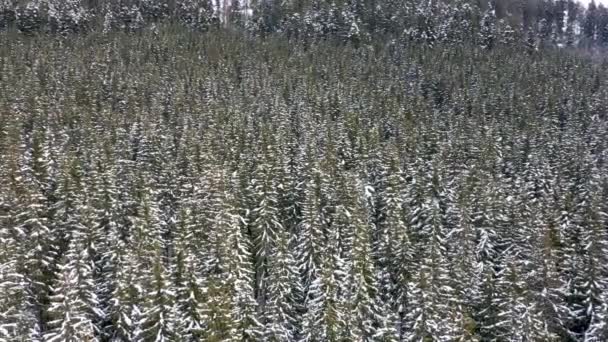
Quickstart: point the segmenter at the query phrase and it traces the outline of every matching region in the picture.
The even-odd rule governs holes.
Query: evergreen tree
[[[594,0],[592,0],[589,5],[587,10],[585,16],[583,23],[583,31],[586,38],[592,42],[596,40],[598,32],[598,18],[597,7]]]
[[[144,279],[149,281],[149,287],[144,289],[148,291],[144,295],[145,305],[141,320],[141,335],[135,335],[134,339],[140,339],[160,342],[165,341],[172,341],[176,339],[175,330],[174,293],[169,287],[168,280],[168,276],[162,260],[161,251],[157,249],[157,254],[151,274],[146,275],[152,279]]]
[[[95,324],[98,319],[103,317],[103,313],[98,306],[99,302],[95,292],[95,284],[93,280],[93,268],[88,249],[85,244],[86,236],[77,236],[84,233],[75,230],[68,251],[65,256],[66,262],[59,267],[60,275],[51,297],[50,316],[54,318],[49,323],[52,327],[44,337],[46,341],[79,341],[84,340],[97,341],[99,332]]]
[[[490,7],[484,14],[481,21],[480,36],[480,43],[482,48],[487,49],[492,49],[495,44],[496,38],[496,17],[494,8]]]

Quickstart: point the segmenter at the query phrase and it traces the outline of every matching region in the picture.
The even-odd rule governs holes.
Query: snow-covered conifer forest
[[[478,1],[402,0],[294,1],[122,0],[0,0],[0,341],[56,342],[105,341],[303,341],[480,341],[608,341],[608,58],[608,9],[593,2],[587,7],[565,0]]]

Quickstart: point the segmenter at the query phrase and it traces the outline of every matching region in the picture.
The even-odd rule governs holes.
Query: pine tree
[[[231,0],[230,5],[228,10],[227,8],[228,16],[227,23],[237,28],[242,27],[244,23],[244,18],[247,14],[244,15],[241,5],[240,1],[235,0]]]
[[[494,304],[498,310],[498,320],[494,326],[495,331],[494,333],[497,338],[503,338],[509,340],[532,340],[546,338],[544,335],[546,328],[543,324],[540,314],[534,306],[530,306],[528,298],[529,294],[520,274],[519,267],[513,263],[511,257],[506,256],[503,271],[499,273],[497,282],[498,292],[499,295],[494,299]]]
[[[142,328],[141,335],[137,335],[133,338],[148,341],[165,342],[163,341],[176,341],[175,330],[174,293],[169,286],[167,270],[165,268],[162,260],[161,251],[157,250],[157,254],[151,274],[146,275],[148,279],[141,279],[149,282],[149,287],[144,288],[144,311],[142,312],[141,325]]]
[[[376,238],[372,242],[373,251],[371,255],[375,257],[376,273],[375,277],[378,288],[378,296],[381,324],[380,332],[394,336],[394,330],[401,326],[401,322],[404,314],[403,309],[408,300],[407,287],[407,282],[412,270],[411,258],[413,253],[409,233],[409,229],[405,222],[406,216],[404,208],[406,191],[406,182],[399,166],[398,155],[391,144],[388,150],[373,194],[375,205],[374,212],[375,218],[370,223],[375,229]]]
[[[585,18],[584,18],[582,27],[584,35],[590,42],[594,42],[597,38],[598,30],[598,18],[597,7],[594,0],[592,0],[589,5],[585,14]]]
[[[253,341],[262,337],[263,327],[258,316],[260,308],[255,299],[254,283],[255,284],[254,258],[252,254],[253,246],[249,237],[244,228],[247,227],[247,222],[241,215],[241,210],[238,206],[237,195],[240,191],[235,175],[231,175],[221,169],[214,178],[215,190],[218,198],[213,210],[213,230],[225,233],[218,241],[218,262],[211,279],[206,296],[208,303],[205,307],[205,317],[217,317],[217,324],[209,327],[206,338],[231,339],[238,341]]]
[[[481,21],[480,34],[480,44],[483,49],[490,50],[494,47],[496,39],[496,15],[494,7],[490,7],[484,14]]]
[[[266,324],[264,334],[264,339],[271,341],[293,341],[296,334],[296,296],[300,292],[298,288],[299,282],[296,261],[292,249],[293,243],[290,238],[288,232],[284,230],[278,230],[276,245],[273,249],[269,262],[268,287],[268,299],[263,314],[266,319]]]
[[[15,226],[15,213],[21,210],[19,206],[22,199],[18,195],[20,178],[15,176],[14,172],[15,166],[13,161],[7,157],[5,165],[13,164],[12,173],[9,167],[1,169],[9,182],[2,187],[3,191],[0,191],[0,224],[10,229],[3,229],[0,233],[0,242],[4,247],[0,253],[0,290],[3,295],[0,298],[0,339],[11,340],[19,338],[26,338],[33,341],[41,341],[41,321],[28,276],[24,271],[25,254],[21,254],[23,250],[23,234],[22,227]]]
[[[173,281],[175,290],[176,320],[177,324],[176,331],[176,335],[187,341],[195,341],[202,338],[204,324],[202,311],[204,299],[200,274],[193,241],[193,235],[190,230],[194,217],[190,208],[182,208],[178,217],[176,236],[176,246],[175,267],[173,271]]]
[[[100,309],[106,312],[105,316],[99,324],[99,328],[104,338],[113,335],[111,317],[107,312],[111,306],[112,293],[113,289],[112,276],[116,269],[116,261],[120,253],[117,249],[123,246],[124,237],[120,227],[120,216],[124,213],[124,209],[118,199],[118,190],[116,186],[116,171],[115,166],[111,164],[109,156],[104,162],[99,161],[95,169],[90,171],[86,188],[90,192],[91,228],[92,238],[90,242],[91,256],[93,263],[93,277],[96,284],[96,294],[98,298]]]
[[[371,257],[371,238],[367,224],[365,201],[361,194],[361,188],[353,176],[345,172],[337,175],[337,201],[332,225],[336,231],[336,240],[337,246],[329,248],[328,252],[337,251],[339,257],[334,260],[334,278],[337,284],[336,313],[340,338],[363,340],[369,339],[376,334],[375,325],[378,311],[376,298],[377,290],[374,277],[373,264]]]
[[[137,216],[131,218],[133,226],[132,231],[126,245],[121,245],[129,251],[118,254],[119,258],[116,264],[114,292],[113,297],[116,299],[109,311],[113,316],[116,327],[117,340],[128,339],[138,340],[144,338],[169,338],[172,332],[173,318],[171,314],[167,314],[167,290],[166,286],[167,276],[164,265],[160,265],[162,253],[162,240],[157,208],[146,189],[139,194],[139,203],[137,209]]]
[[[54,287],[54,293],[51,297],[50,316],[55,318],[48,323],[52,328],[44,337],[46,341],[79,341],[83,340],[98,341],[99,330],[95,325],[96,321],[105,314],[98,308],[99,303],[95,291],[92,264],[88,249],[85,243],[86,236],[78,236],[84,233],[75,230],[67,253],[65,257],[66,262],[59,267],[60,277]]]
[[[112,325],[110,341],[128,341],[135,340],[141,333],[141,320],[143,308],[143,289],[139,283],[138,275],[142,271],[136,266],[134,253],[125,253],[114,256],[114,268],[111,281],[112,289],[110,305],[108,309],[108,313],[111,318],[111,327]],[[116,243],[123,251],[128,247],[120,241]]]
[[[608,313],[608,304],[606,296],[608,289],[607,277],[608,273],[608,267],[606,267],[605,252],[608,242],[608,236],[605,229],[606,223],[606,215],[605,206],[601,201],[602,196],[600,188],[598,170],[592,170],[590,184],[590,196],[586,205],[583,221],[584,230],[581,243],[584,245],[583,269],[585,281],[583,286],[582,293],[585,298],[584,302],[585,309],[589,324],[584,334],[585,341],[600,341],[608,338],[608,326],[606,326],[606,320]]]
[[[439,170],[431,169],[432,176],[426,179],[429,183],[425,186],[428,196],[427,202],[421,203],[421,207],[417,210],[424,210],[424,219],[418,223],[418,242],[423,250],[419,251],[420,263],[410,285],[411,298],[406,339],[445,339],[454,328],[447,324],[442,324],[450,310],[450,300],[453,290],[449,285],[446,242],[447,234],[452,223],[449,221],[450,199],[444,191],[441,177]]]
[[[301,263],[299,267],[303,293],[304,319],[302,323],[302,337],[303,341],[315,340],[321,338],[317,333],[324,330],[320,325],[321,315],[324,294],[321,287],[321,274],[323,273],[324,261],[326,257],[326,244],[325,233],[327,229],[327,219],[324,214],[323,206],[324,202],[322,190],[323,185],[327,183],[327,178],[318,167],[311,167],[310,176],[305,187],[305,197],[302,209],[302,221],[298,228],[298,255],[297,260]]]
[[[266,154],[258,165],[256,172],[256,178],[252,179],[253,185],[253,190],[256,206],[252,212],[254,218],[251,223],[254,242],[256,277],[256,298],[262,309],[266,306],[269,285],[267,280],[269,269],[268,263],[276,242],[276,232],[284,229],[280,219],[280,215],[278,207],[278,199],[276,191],[276,181],[273,176],[274,175],[273,162],[269,159],[273,156]],[[271,150],[267,150],[266,153],[271,153]]]
[[[19,302],[14,303],[24,311],[24,316],[18,319],[16,330],[20,333],[24,333],[33,340],[41,340],[41,335],[46,319],[43,313],[49,301],[48,295],[56,271],[55,264],[56,253],[54,248],[56,241],[48,224],[48,204],[46,199],[37,188],[27,181],[27,173],[16,172],[11,175],[12,185],[16,195],[16,206],[10,214],[12,223],[12,235],[17,247],[15,253],[19,256],[14,263],[20,283],[18,287],[19,291]]]

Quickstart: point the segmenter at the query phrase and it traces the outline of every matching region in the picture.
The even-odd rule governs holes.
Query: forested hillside
[[[396,37],[429,44],[459,44],[463,41],[473,41],[491,48],[497,40],[510,44],[523,44],[535,48],[551,46],[564,47],[606,47],[608,43],[608,9],[592,0],[587,8],[574,0],[338,0],[332,1],[312,0],[50,0],[0,0],[0,30],[13,28],[25,33],[50,32],[64,34],[95,31],[138,31],[162,22],[201,31],[220,26],[259,36],[278,33],[291,38],[304,39],[333,37],[354,43],[367,42],[380,36]]]
[[[207,2],[138,1],[140,7],[93,1],[31,2],[43,7],[3,1],[5,30],[0,33],[0,341],[608,341],[608,60],[583,52],[600,48],[602,35],[594,31],[593,39],[577,28],[584,12],[542,38],[535,24],[544,21],[538,5],[562,6],[564,2],[525,3],[529,14],[523,22],[507,1],[479,5],[456,1],[408,7],[416,2],[378,1],[262,3],[245,11],[217,11]],[[572,48],[555,49],[562,42]]]

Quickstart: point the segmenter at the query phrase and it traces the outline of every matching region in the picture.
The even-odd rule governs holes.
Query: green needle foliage
[[[0,95],[0,341],[608,341],[608,61],[600,55],[603,7],[583,9],[566,1],[468,3],[463,1],[377,1],[227,2],[221,11],[204,1],[99,2],[78,1],[0,4]],[[569,42],[581,48],[556,49]]]

